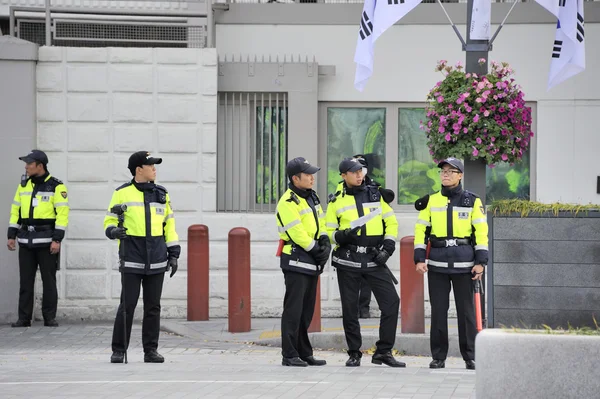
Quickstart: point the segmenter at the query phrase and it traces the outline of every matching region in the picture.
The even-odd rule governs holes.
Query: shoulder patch
[[[58,184],[65,184],[61,180],[53,176],[51,176],[49,180],[51,180]]]
[[[292,201],[298,205],[300,204],[300,201],[296,194],[292,191],[291,190],[289,199],[285,200],[288,202],[292,202]]]
[[[115,191],[118,191],[122,189],[132,185],[132,184],[131,180],[130,182],[125,183],[117,188],[116,189]]]
[[[67,199],[68,194],[67,193],[66,191],[61,191],[61,193],[60,193],[63,198],[63,199]]]

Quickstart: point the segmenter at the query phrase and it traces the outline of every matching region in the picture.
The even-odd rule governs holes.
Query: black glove
[[[112,239],[125,239],[127,236],[127,232],[126,234],[127,228],[121,227],[115,227],[110,231],[110,235]]]
[[[391,255],[384,249],[380,250],[374,249],[373,252],[375,252],[375,256],[373,260],[373,261],[379,265],[386,265],[386,263],[390,257]]]
[[[167,267],[166,271],[172,270],[171,271],[170,278],[172,278],[176,272],[178,268],[178,260],[175,258],[169,258],[168,262],[167,263]]]
[[[331,251],[332,247],[329,237],[325,235],[322,235],[319,239],[319,245],[321,249],[321,250],[324,254],[325,258],[325,263],[327,259],[328,258]]]
[[[348,244],[352,242],[352,237],[355,237],[357,233],[361,226],[358,226],[352,229],[348,228],[344,230],[338,231],[335,234],[335,240],[338,244],[342,246]]]
[[[385,239],[383,242],[382,246],[383,248],[389,255],[390,257],[395,252],[395,248],[396,244],[395,240],[389,239]]]

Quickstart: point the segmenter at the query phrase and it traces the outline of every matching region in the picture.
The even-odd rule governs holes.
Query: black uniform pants
[[[123,273],[124,285],[121,292],[121,298],[114,324],[112,343],[112,351],[124,352],[127,348],[124,341],[123,299],[125,300],[127,328],[127,344],[130,344],[130,339],[134,313],[140,294],[140,286],[143,286],[143,298],[144,310],[142,326],[142,341],[144,352],[157,349],[159,336],[160,324],[161,299],[164,277],[164,273],[150,275],[146,275],[131,273]]]
[[[20,277],[19,306],[18,310],[19,320],[30,321],[32,318],[34,299],[34,286],[37,269],[39,264],[43,287],[42,312],[44,320],[52,320],[56,318],[58,294],[57,295],[56,276],[58,264],[58,254],[51,254],[49,247],[35,248],[28,248],[24,246],[19,246],[19,265]]]
[[[308,357],[313,355],[313,350],[308,337],[308,329],[312,320],[316,299],[316,293],[318,280],[318,276],[314,276],[290,271],[284,271],[284,277],[286,290],[284,298],[283,309],[281,321],[282,345],[282,356],[287,358],[294,357]]]
[[[359,298],[359,288],[364,277],[374,293],[381,312],[379,334],[379,339],[376,344],[376,353],[383,353],[390,352],[395,342],[399,309],[399,298],[388,271],[382,267],[378,267],[369,272],[337,270],[338,282],[342,306],[343,325],[349,353],[360,353],[362,342],[360,327],[357,311]]]
[[[460,351],[464,360],[475,360],[475,338],[477,333],[474,304],[474,285],[471,273],[448,274],[429,271],[428,276],[428,284],[431,310],[430,346],[433,359],[445,360],[448,352],[448,323],[447,318],[449,307],[449,296],[452,283],[457,313]]]
[[[370,287],[367,281],[363,278],[360,285],[359,300],[359,312],[362,311],[368,312],[370,309],[370,304],[372,292]]]

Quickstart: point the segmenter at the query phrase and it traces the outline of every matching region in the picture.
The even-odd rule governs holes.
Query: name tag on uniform
[[[459,219],[468,220],[469,218],[469,213],[467,212],[458,212],[458,217]]]
[[[41,202],[48,202],[50,197],[48,196],[42,196],[41,200],[43,201]]]
[[[165,211],[165,209],[163,208],[156,208],[156,214],[159,215],[164,215]]]
[[[32,206],[35,207],[38,205],[38,201],[37,198],[33,198],[32,201]]]

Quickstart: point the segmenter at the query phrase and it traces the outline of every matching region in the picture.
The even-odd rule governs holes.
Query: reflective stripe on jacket
[[[118,226],[118,216],[110,211],[115,204],[127,205],[127,209],[124,215],[123,227],[127,228],[128,238],[119,241],[119,246],[123,245],[125,272],[144,274],[158,274],[166,271],[167,261],[169,257],[179,258],[181,250],[177,233],[175,227],[175,221],[169,195],[163,187],[150,184],[154,189],[140,191],[133,183],[129,182],[118,188],[114,192],[104,220],[104,228],[108,236],[109,231]]]
[[[43,183],[35,184],[30,177],[25,186],[19,185],[12,202],[8,233],[8,239],[16,239],[20,245],[32,248],[49,246],[52,241],[62,242],[68,225],[69,209],[67,188],[62,182],[48,174],[44,179]]]

